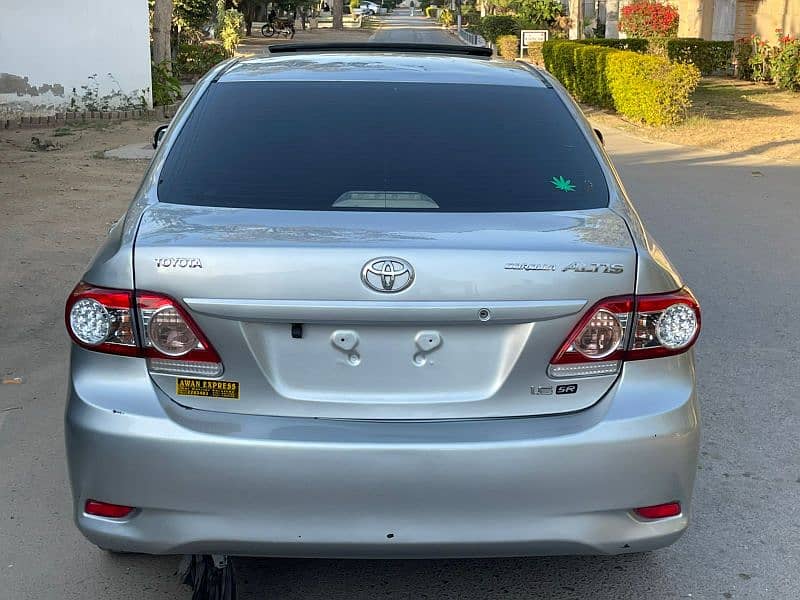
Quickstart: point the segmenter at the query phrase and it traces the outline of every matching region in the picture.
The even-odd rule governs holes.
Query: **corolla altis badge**
[[[592,273],[602,273],[619,274],[624,271],[624,264],[590,263],[574,262],[562,268],[562,271],[568,271]]]
[[[361,278],[365,285],[375,291],[386,293],[396,293],[408,288],[414,282],[414,269],[408,262],[403,259],[395,257],[379,257],[370,260],[362,267]]]
[[[586,273],[598,273],[619,274],[624,271],[624,264],[591,263],[573,262],[561,268],[562,273],[568,271]],[[503,266],[505,270],[526,271],[556,271],[556,266],[552,264],[536,263],[507,263]]]
[[[555,265],[550,264],[528,263],[506,263],[503,269],[510,270],[533,271],[555,271],[556,269]]]
[[[202,268],[202,263],[199,258],[173,257],[160,257],[154,259],[157,267],[170,268]]]

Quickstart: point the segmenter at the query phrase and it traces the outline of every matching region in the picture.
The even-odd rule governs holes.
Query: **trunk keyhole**
[[[291,326],[291,337],[295,339],[301,339],[303,336],[303,325],[299,323],[293,323]]]

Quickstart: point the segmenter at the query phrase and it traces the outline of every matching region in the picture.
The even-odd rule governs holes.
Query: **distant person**
[[[326,2],[324,2],[322,6],[322,11],[325,12],[330,12],[331,9],[330,8],[329,4]]]
[[[415,14],[415,5],[414,0],[411,0],[410,3],[410,16],[414,16]]]
[[[268,14],[268,21],[269,23],[273,23],[275,21],[277,14],[274,8],[272,8]]]

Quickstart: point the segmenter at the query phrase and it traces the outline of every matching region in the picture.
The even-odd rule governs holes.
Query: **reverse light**
[[[550,362],[548,373],[550,377],[557,378],[581,377],[614,374],[618,371],[620,362],[624,354],[627,335],[627,328],[633,306],[633,297],[621,296],[606,299],[599,302],[587,311]]]
[[[151,370],[168,374],[218,376],[222,374],[222,363],[217,353],[191,318],[178,302],[167,296],[150,292],[137,292],[136,301],[141,321],[142,343],[144,354],[148,357]]]
[[[625,360],[638,360],[679,354],[688,350],[695,342],[699,334],[701,326],[700,308],[696,299],[689,289],[685,288],[675,292],[666,294],[644,295],[637,297],[635,326],[629,350],[626,354]]]
[[[129,355],[139,354],[134,332],[131,306],[132,296],[130,291],[98,288],[80,282],[74,289],[67,300],[65,314],[68,332],[77,344],[97,351]]]
[[[673,502],[651,506],[635,508],[634,512],[639,516],[646,519],[659,519],[677,516],[677,515],[681,514],[681,507],[679,502]]]
[[[110,518],[123,518],[129,515],[134,511],[133,507],[108,503],[98,501],[90,499],[86,501],[84,508],[84,512],[89,515]]]
[[[700,329],[700,309],[696,299],[687,288],[672,293],[635,296],[621,296],[604,299],[588,310],[550,361],[548,375],[553,378],[573,378],[616,374],[624,361],[638,360],[679,354],[688,350],[697,339]]]

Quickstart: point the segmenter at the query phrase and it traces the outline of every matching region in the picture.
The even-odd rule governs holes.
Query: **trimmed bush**
[[[502,35],[519,35],[520,29],[517,19],[515,17],[506,15],[494,15],[492,16],[486,16],[473,26],[473,31],[492,43],[496,43],[498,38]]]
[[[497,45],[498,51],[501,57],[506,59],[513,60],[518,57],[519,47],[519,38],[515,35],[502,35],[497,38]]]
[[[544,42],[542,49],[543,58],[546,67],[567,89],[579,101],[610,109],[614,109],[614,103],[608,87],[605,65],[608,54],[618,51],[614,49],[562,40]]]
[[[690,106],[689,96],[699,83],[700,74],[695,65],[671,63],[665,58],[593,45],[567,41],[549,41],[544,43],[542,50],[545,66],[579,101],[605,108],[611,108],[633,119],[653,125],[671,125],[681,120]]]
[[[675,124],[684,119],[691,104],[690,96],[699,83],[700,73],[696,66],[689,64],[671,63],[662,57],[641,55],[622,51],[611,52],[607,59],[607,73],[609,89],[617,111],[636,120],[659,126]]]
[[[176,73],[181,77],[203,76],[209,69],[221,61],[229,57],[222,44],[215,42],[205,42],[207,43],[181,44],[179,48],[174,66]]]
[[[693,64],[698,68],[703,75],[708,75],[714,72],[727,70],[732,61],[734,46],[733,41],[715,41],[687,38],[673,38],[665,40],[667,58],[675,62]]]
[[[649,43],[647,39],[639,38],[616,39],[606,38],[589,38],[591,39],[580,40],[580,43],[585,44],[607,47],[622,50],[628,50],[641,53],[647,53],[649,48]]]
[[[543,42],[530,42],[527,47],[529,60],[535,64],[540,66],[544,66],[544,61],[542,53]]]

